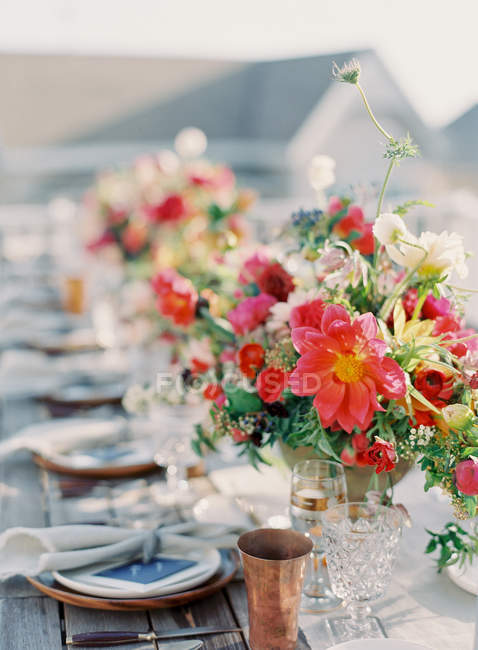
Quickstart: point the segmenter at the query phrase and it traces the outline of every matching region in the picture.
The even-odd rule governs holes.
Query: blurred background
[[[253,211],[260,232],[269,238],[272,226],[287,219],[293,209],[314,201],[305,173],[313,154],[327,154],[337,160],[337,181],[332,191],[342,191],[351,184],[374,188],[384,175],[383,146],[355,92],[331,79],[332,62],[341,63],[353,56],[359,57],[370,102],[385,127],[398,137],[409,131],[420,146],[421,158],[405,161],[393,177],[388,199],[401,196],[431,200],[436,206],[416,213],[417,229],[446,227],[462,233],[473,249],[478,208],[478,90],[476,29],[478,9],[475,1],[435,2],[361,0],[338,3],[325,0],[243,0],[239,3],[221,0],[137,0],[133,3],[122,0],[2,0],[0,27],[0,217],[5,227],[29,232],[48,218],[48,204],[58,196],[78,201],[101,169],[126,167],[140,155],[171,147],[176,133],[185,126],[197,126],[208,135],[208,157],[230,164],[241,185],[256,189],[260,198]]]

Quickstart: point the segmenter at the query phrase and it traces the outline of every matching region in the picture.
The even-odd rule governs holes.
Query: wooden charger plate
[[[145,463],[133,465],[114,466],[114,465],[89,468],[73,468],[69,465],[63,465],[53,461],[37,453],[32,453],[33,460],[39,467],[60,474],[74,477],[95,479],[102,480],[128,478],[143,476],[158,470],[158,465],[153,461]],[[205,469],[203,460],[195,465],[187,468],[187,472],[188,478],[196,478],[204,475]]]
[[[205,583],[187,591],[169,595],[145,598],[127,599],[112,599],[92,596],[74,591],[62,585],[50,578],[35,578],[27,577],[28,581],[41,592],[61,602],[85,608],[118,611],[139,611],[175,607],[183,605],[209,596],[219,591],[233,579],[239,567],[239,558],[237,552],[233,550],[220,550],[222,563],[217,573]]]

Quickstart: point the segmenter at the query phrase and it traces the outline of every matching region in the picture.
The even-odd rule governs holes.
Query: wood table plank
[[[24,648],[30,650],[62,650],[61,629],[58,602],[42,597],[29,597],[27,598],[0,598],[0,647],[4,650],[19,650]]]
[[[223,593],[220,592],[210,597],[187,606],[172,609],[151,611],[150,614],[154,630],[161,630],[174,629],[187,627],[208,626],[222,627],[227,626],[237,626],[237,622]],[[242,650],[247,647],[242,634],[238,633],[223,634],[193,637],[204,640],[204,650],[220,650],[233,649]]]

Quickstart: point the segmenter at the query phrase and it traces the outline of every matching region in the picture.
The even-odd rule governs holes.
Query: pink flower
[[[270,307],[277,302],[276,298],[267,294],[262,293],[256,296],[247,298],[226,315],[236,334],[243,335],[253,330],[261,324],[265,322],[269,313]]]
[[[239,276],[239,282],[245,285],[256,282],[263,272],[269,265],[269,259],[263,252],[257,251],[250,257],[246,261]]]
[[[469,459],[460,462],[456,467],[455,476],[456,487],[464,494],[470,496],[478,495],[478,464],[474,459]]]
[[[343,205],[339,197],[335,196],[331,196],[329,200],[328,212],[330,216],[333,216],[342,210],[344,206]]]
[[[222,363],[232,362],[235,362],[236,358],[236,350],[233,348],[226,348],[220,353],[219,360]]]
[[[388,399],[398,399],[404,397],[406,390],[405,374],[396,361],[386,356],[386,344],[376,337],[378,329],[375,317],[370,313],[359,316],[352,323],[349,315],[342,305],[328,305],[323,314],[320,329],[305,327],[294,328],[291,333],[295,348],[301,355],[289,383],[293,393],[300,396],[315,395],[313,403],[317,409],[323,426],[328,427],[337,423],[350,434],[355,426],[361,431],[367,430],[375,412],[384,410],[377,400],[377,393]]]
[[[430,293],[427,297],[423,305],[422,310],[422,314],[425,319],[429,319],[433,320],[440,316],[444,316],[450,313],[451,309],[451,305],[449,300],[443,297],[437,299]]]

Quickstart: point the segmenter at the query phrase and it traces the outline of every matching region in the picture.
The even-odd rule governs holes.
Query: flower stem
[[[199,311],[200,316],[207,322],[218,335],[222,337],[222,339],[229,343],[235,343],[236,339],[235,334],[231,331],[222,326],[210,313],[206,307],[201,307]]]
[[[405,287],[408,285],[414,274],[420,267],[427,257],[428,253],[425,251],[423,258],[419,262],[416,266],[412,268],[403,280],[398,284],[396,288],[392,294],[385,302],[382,307],[380,311],[380,318],[385,321],[387,320],[389,314],[394,303],[398,298],[401,294]]]
[[[423,291],[418,300],[412,316],[411,321],[417,320],[418,318],[424,303],[427,297],[428,293],[427,291]]]
[[[365,93],[358,82],[355,84],[362,98],[367,111],[374,124],[379,131],[383,135],[390,141],[394,140],[393,136],[386,131],[380,124],[373,113],[366,97]]]
[[[386,174],[381,190],[378,201],[376,215],[377,219],[380,215],[382,208],[383,201],[385,193],[390,177],[392,171],[395,164],[395,159],[391,159]]]

